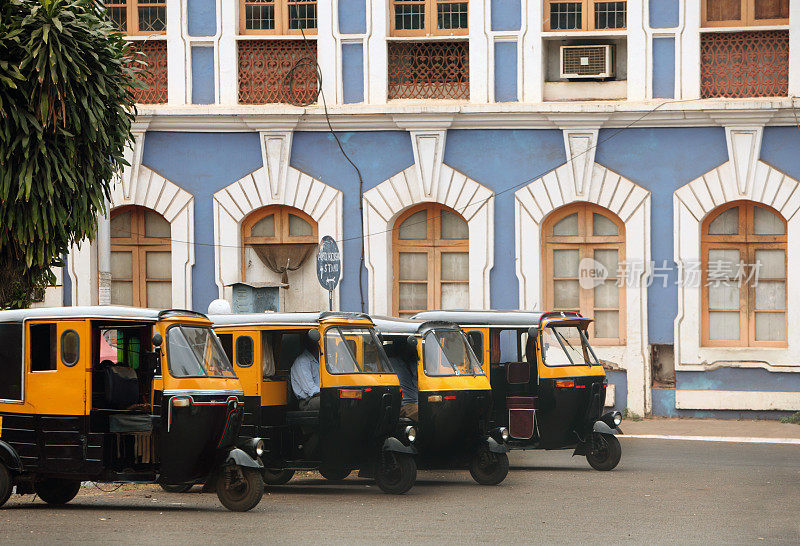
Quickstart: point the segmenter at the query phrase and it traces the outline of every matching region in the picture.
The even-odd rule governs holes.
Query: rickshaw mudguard
[[[485,442],[485,443],[490,453],[506,453],[509,451],[507,446],[503,444],[498,443],[494,438],[488,437]]]
[[[0,461],[10,470],[20,473],[24,470],[20,457],[14,448],[4,441],[0,440]]]
[[[407,446],[403,444],[400,440],[394,437],[388,437],[383,441],[382,451],[389,451],[399,453],[404,453],[414,455],[418,453],[414,446]]]
[[[230,450],[230,451],[225,459],[225,465],[232,465],[256,469],[259,470],[263,469],[263,464],[259,459],[255,459],[239,448],[235,448]]]
[[[617,435],[623,432],[618,428],[611,428],[606,422],[599,420],[594,423],[592,431],[596,433]]]

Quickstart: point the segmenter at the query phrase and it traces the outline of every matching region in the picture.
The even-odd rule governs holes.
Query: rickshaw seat
[[[124,366],[105,366],[103,370],[105,393],[105,402],[111,408],[123,410],[139,402],[139,383],[136,371],[131,368]]]
[[[527,384],[530,380],[530,364],[527,362],[508,362],[506,365],[506,379],[508,384]]]
[[[511,437],[517,439],[529,439],[534,436],[535,426],[535,412],[537,397],[533,396],[506,396],[506,405],[508,413],[509,431]]]
[[[311,411],[287,411],[286,416],[287,424],[291,425],[310,426],[318,426],[319,422],[319,410],[313,410]]]

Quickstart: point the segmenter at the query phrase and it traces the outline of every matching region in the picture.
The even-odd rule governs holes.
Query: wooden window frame
[[[275,24],[273,30],[265,29],[246,29],[246,12],[245,5],[253,3],[246,0],[238,0],[239,18],[239,35],[259,35],[282,36],[316,36],[318,32],[319,19],[318,4],[316,0],[311,1],[299,0],[274,0]],[[302,29],[289,29],[289,9],[290,3],[314,4],[317,8],[317,27]]]
[[[707,215],[701,224],[701,345],[709,347],[771,347],[784,348],[788,347],[788,256],[787,243],[788,223],[781,213],[767,205],[746,200],[741,200],[728,203],[717,208]],[[736,249],[740,251],[740,259],[749,269],[755,262],[755,251],[765,249],[779,249],[784,251],[784,263],[785,271],[783,281],[786,287],[783,313],[785,321],[783,341],[756,341],[755,336],[755,287],[748,282],[740,286],[740,304],[739,308],[740,336],[739,340],[711,340],[709,334],[710,323],[709,316],[708,254],[712,249]],[[771,212],[784,222],[784,235],[754,235],[754,211],[756,206],[761,207]],[[739,207],[738,235],[709,235],[708,231],[710,223],[720,215],[730,209]],[[763,310],[762,312],[777,312],[777,310]]]
[[[706,28],[735,27],[752,27],[765,26],[788,25],[790,19],[755,19],[755,0],[740,0],[742,19],[738,20],[710,21],[707,20],[707,6],[708,0],[701,0],[701,27]]]
[[[126,7],[126,30],[122,31],[128,36],[143,36],[166,35],[166,27],[164,31],[143,31],[139,30],[139,21],[138,14],[139,0],[125,0],[121,1],[111,1],[103,3],[107,7]],[[160,3],[146,4],[153,7],[165,7],[165,19],[168,0],[162,0]],[[169,25],[168,20],[165,25]]]
[[[130,237],[123,238],[117,237],[111,237],[110,252],[130,252],[132,259],[131,270],[133,278],[112,278],[113,281],[131,282],[133,298],[132,302],[133,306],[147,308],[147,283],[167,283],[171,285],[173,281],[172,276],[168,279],[151,279],[146,277],[146,256],[148,252],[170,252],[170,269],[172,255],[171,238],[145,237],[145,216],[149,212],[160,216],[169,223],[161,214],[154,210],[146,207],[135,205],[129,205],[114,209],[111,213],[111,217],[130,211],[131,219]]]
[[[441,4],[446,4],[467,3],[469,11],[469,0],[426,0],[419,2],[413,2],[401,0],[391,0],[389,12],[389,25],[391,37],[420,37],[443,36],[463,36],[469,34],[469,28],[457,29],[438,29],[437,16],[438,11],[437,7]],[[420,4],[425,6],[424,28],[420,29],[401,29],[399,30],[395,28],[395,7],[398,2],[402,4]]]
[[[242,242],[240,252],[242,279],[245,280],[246,262],[246,250],[248,245],[267,244],[282,244],[319,243],[318,224],[311,216],[299,209],[286,205],[270,205],[258,209],[252,212],[242,221],[240,234]],[[256,237],[249,235],[254,225],[269,215],[275,215],[275,237]],[[312,236],[289,236],[289,214],[295,215],[309,223],[312,228]]]
[[[436,203],[429,202],[410,208],[401,214],[395,222],[392,234],[392,307],[394,316],[399,316],[401,312],[406,313],[411,313],[423,310],[401,310],[399,304],[399,256],[401,252],[408,253],[427,253],[427,279],[423,281],[401,281],[405,283],[427,283],[427,309],[432,310],[441,308],[441,289],[443,284],[464,284],[469,285],[469,278],[465,281],[441,281],[441,255],[448,253],[469,253],[469,238],[463,239],[441,239],[441,212],[446,211],[456,215],[465,222],[468,222],[461,214],[449,207]],[[399,239],[399,228],[406,219],[423,210],[427,211],[426,234],[426,239]]]
[[[595,29],[595,4],[605,2],[609,0],[575,0],[571,2],[568,0],[543,0],[543,32],[573,32],[577,33],[584,32],[607,32],[626,31],[627,27]],[[581,3],[582,24],[580,29],[552,29],[550,23],[550,4],[567,3]],[[618,0],[626,2],[626,10],[628,0]],[[626,14],[626,24],[627,22],[627,12]]]
[[[561,249],[577,249],[579,253],[579,262],[585,258],[593,258],[595,249],[616,249],[618,253],[618,263],[623,265],[625,258],[626,232],[624,222],[610,210],[596,204],[585,202],[568,204],[549,215],[542,224],[543,301],[545,310],[575,310],[577,309],[556,308],[554,304],[554,286],[552,250]],[[626,292],[624,283],[619,283],[618,308],[607,309],[619,311],[618,338],[599,338],[595,336],[593,327],[589,327],[589,340],[594,345],[618,346],[626,344]],[[617,226],[618,236],[591,236],[592,220],[594,212],[613,222]],[[578,236],[557,236],[552,234],[553,227],[561,220],[575,213],[578,213]],[[579,314],[592,318],[595,310],[594,301],[594,289],[579,288]],[[618,271],[609,272],[609,280],[617,279]],[[571,279],[560,276],[559,279]]]

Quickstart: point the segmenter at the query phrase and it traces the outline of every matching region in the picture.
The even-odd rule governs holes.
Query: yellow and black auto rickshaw
[[[490,378],[493,395],[492,426],[507,427],[509,436],[507,443],[510,449],[574,449],[574,455],[585,455],[590,465],[597,470],[610,470],[616,467],[621,457],[621,446],[615,435],[620,433],[621,414],[616,411],[603,413],[607,382],[604,370],[588,341],[587,329],[592,320],[573,312],[484,311],[424,311],[413,317],[422,320],[450,320],[460,325]]]
[[[380,488],[387,493],[402,494],[412,487],[416,479],[416,470],[413,427],[399,428],[400,388],[368,315],[324,311],[320,313],[274,313],[211,315],[211,320],[242,381],[246,407],[243,433],[264,438],[264,480],[269,485],[280,485],[288,482],[296,470],[317,468],[326,479],[337,481],[345,479],[353,469],[359,469],[359,476],[375,478]],[[314,376],[313,397],[301,397],[295,393],[304,374]],[[313,366],[314,374],[308,374],[308,366]]]
[[[0,311],[0,506],[7,501],[15,485],[18,494],[34,493],[52,506],[67,503],[77,495],[82,481],[159,483],[167,487],[184,487],[201,481],[216,492],[222,504],[230,510],[245,511],[257,505],[264,493],[258,456],[263,444],[259,439],[238,439],[244,409],[242,388],[205,315],[188,311],[164,311],[106,306]]]
[[[398,375],[402,390],[403,402],[401,413],[416,429],[415,447],[418,451],[418,466],[425,469],[468,468],[474,480],[482,485],[497,485],[508,475],[509,463],[504,438],[507,434],[505,427],[497,427],[490,436],[489,423],[492,395],[490,383],[468,342],[458,325],[451,322],[425,322],[417,320],[385,317],[373,317],[391,364]]]

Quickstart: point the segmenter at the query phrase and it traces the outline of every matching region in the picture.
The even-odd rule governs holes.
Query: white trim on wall
[[[748,200],[770,206],[779,211],[787,221],[787,271],[800,271],[800,191],[800,182],[781,172],[759,159],[763,126],[725,127],[730,160],[676,190],[673,197],[674,211],[674,255],[680,279],[689,264],[700,263],[700,227],[703,219],[716,208],[731,201]],[[788,348],[740,347],[700,347],[701,317],[701,286],[686,286],[678,283],[678,313],[674,322],[675,340],[675,368],[679,371],[701,371],[721,366],[730,367],[759,367],[771,370],[794,365],[800,373],[800,330],[788,328]],[[800,307],[796,303],[800,297],[800,286],[790,280],[787,285],[788,321],[790,325],[800,323]]]
[[[213,199],[215,258],[215,279],[221,299],[226,296],[225,287],[242,280],[240,252],[241,242],[241,223],[248,214],[260,208],[271,205],[287,205],[301,210],[317,221],[319,238],[329,235],[339,242],[343,237],[343,196],[342,192],[290,166],[289,159],[293,134],[289,131],[261,132],[262,155],[265,165],[215,193]],[[339,292],[335,291],[334,308],[339,308]],[[341,260],[344,264],[343,249],[340,243]]]
[[[494,203],[492,191],[442,162],[446,134],[445,130],[419,130],[410,132],[416,163],[363,194],[364,209],[365,263],[368,273],[369,313],[391,316],[393,308],[392,234],[397,217],[411,206],[428,202],[440,203],[456,210],[466,219],[469,229],[469,305],[471,309],[488,309],[490,305],[490,271],[493,265],[494,219]]]
[[[542,310],[543,291],[541,253],[541,224],[547,215],[568,204],[581,201],[597,204],[612,211],[624,222],[626,230],[625,249],[627,263],[639,265],[638,274],[629,280],[626,289],[626,346],[598,346],[594,348],[598,358],[612,363],[627,372],[627,404],[632,411],[642,414],[650,412],[650,359],[648,342],[646,270],[650,259],[650,191],[594,162],[594,148],[597,142],[597,129],[565,129],[564,138],[568,158],[573,159],[515,192],[515,239],[520,308],[528,310]]]

